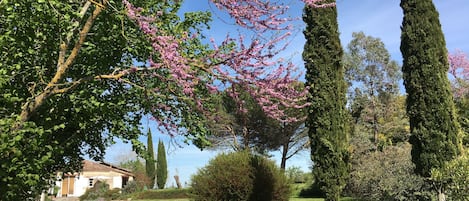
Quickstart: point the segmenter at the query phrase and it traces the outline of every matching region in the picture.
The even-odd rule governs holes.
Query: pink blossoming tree
[[[107,0],[71,1],[50,0],[46,1],[24,0],[0,1],[0,61],[0,90],[3,94],[0,99],[0,134],[2,156],[0,166],[8,167],[0,184],[0,192],[6,200],[26,200],[34,196],[46,186],[51,173],[59,169],[77,169],[84,154],[100,161],[106,148],[116,138],[138,143],[140,120],[149,114],[171,134],[178,135],[202,147],[207,134],[206,125],[216,120],[216,106],[219,93],[235,85],[248,92],[269,116],[285,122],[298,120],[285,114],[284,108],[300,108],[305,106],[303,101],[307,91],[296,91],[290,84],[298,79],[301,74],[295,66],[279,58],[279,54],[288,46],[290,23],[300,18],[284,17],[289,7],[276,1],[244,0],[213,0],[208,2],[230,15],[233,21],[248,33],[237,37],[228,36],[222,41],[204,42],[203,31],[210,20],[210,15],[202,12],[185,13],[184,20],[178,12],[183,0],[134,0],[112,1]],[[240,111],[244,110],[238,91],[229,91],[230,96],[238,101]],[[321,0],[303,1],[312,6],[321,7],[334,5],[321,4]]]
[[[448,58],[450,66],[449,71],[450,75],[454,78],[452,82],[453,91],[454,95],[456,98],[464,96],[464,95],[469,93],[469,60],[467,56],[467,54],[460,50],[455,51],[448,54]]]
[[[191,58],[184,55],[184,44],[191,43],[187,41],[199,39],[194,33],[185,33],[178,37],[158,28],[153,22],[160,16],[147,16],[142,13],[143,9],[132,5],[129,1],[124,0],[127,16],[137,24],[151,43],[152,49],[151,55],[158,55],[158,62],[149,57],[149,65],[145,67],[128,69],[118,73],[124,75],[132,72],[165,69],[171,76],[164,76],[153,74],[156,78],[165,82],[177,84],[179,91],[173,91],[169,93],[177,97],[179,101],[187,101],[196,107],[190,109],[204,114],[204,117],[213,117],[208,98],[202,97],[197,93],[201,87],[212,94],[217,94],[228,88],[233,89],[238,88],[249,93],[269,117],[285,122],[294,122],[300,120],[296,117],[291,117],[284,113],[284,108],[302,108],[308,105],[305,101],[307,90],[299,91],[295,89],[293,83],[298,80],[302,73],[291,63],[286,62],[277,56],[287,47],[291,27],[288,23],[297,19],[284,17],[285,12],[290,8],[277,2],[251,0],[237,1],[211,1],[219,9],[227,11],[234,20],[236,24],[245,29],[252,30],[253,35],[249,41],[244,34],[234,38],[228,35],[225,40],[219,44],[212,39],[212,51],[203,57]],[[177,124],[181,120],[154,115],[155,120],[172,134],[182,132]],[[235,90],[226,90],[229,95],[238,102],[239,111],[247,112],[243,105],[243,100],[239,99],[239,92]],[[163,110],[168,111],[175,111],[181,105],[169,105],[161,104],[153,108],[157,111]],[[305,1],[306,4],[317,7],[335,6],[331,4],[321,4],[321,0],[315,1]],[[262,36],[270,31],[277,31],[274,38],[267,40]],[[152,89],[158,94],[164,89]]]

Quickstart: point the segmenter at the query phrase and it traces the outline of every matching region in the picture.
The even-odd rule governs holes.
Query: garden
[[[399,13],[387,19],[400,21],[392,32],[379,26],[372,29],[401,34],[391,41],[359,30],[393,10],[389,8],[362,21],[340,21],[339,16],[351,16],[356,2],[329,0],[201,0],[1,0],[0,8],[0,201],[43,200],[60,178],[59,172],[72,175],[67,181],[73,185],[75,174],[83,169],[83,159],[103,161],[108,147],[119,141],[130,145],[136,156],[118,165],[132,172],[134,181],[109,182],[88,180],[80,200],[119,200],[270,201],[413,200],[465,201],[469,199],[469,68],[467,37],[451,35],[469,32],[463,17],[450,15],[457,9],[464,10],[459,15],[467,14],[468,1],[455,2],[423,0],[380,1],[380,5],[400,7]],[[175,188],[167,189],[168,171],[164,140],[158,140],[157,155],[153,149],[154,140],[149,124],[158,135],[167,136],[174,147],[194,146],[202,150],[219,150],[219,154],[193,175],[184,187],[175,174]],[[307,169],[286,165],[297,153],[306,153],[311,164]],[[440,22],[451,16],[458,29],[448,31]],[[271,152],[280,151],[279,166],[272,159]],[[68,191],[59,195],[79,197],[68,184]],[[341,35],[344,23],[354,30]],[[375,5],[377,1],[360,0],[366,5]],[[371,13],[375,8],[370,7],[361,14]],[[446,15],[440,16],[439,10],[447,10]],[[389,44],[395,45],[391,52],[387,48]]]

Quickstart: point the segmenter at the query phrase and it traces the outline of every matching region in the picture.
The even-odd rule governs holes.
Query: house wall
[[[73,195],[74,197],[78,197],[84,194],[88,188],[92,188],[90,187],[89,186],[89,178],[84,177],[80,175],[80,176],[75,182],[75,190]]]
[[[54,196],[59,197],[61,197],[62,181],[61,183],[61,173],[59,173],[61,172],[57,173],[56,178],[57,178],[55,182],[55,186],[59,187],[59,189],[56,195]]]
[[[86,192],[87,189],[91,188],[90,183],[90,179],[92,179],[93,186],[97,181],[101,181],[105,182],[109,185],[110,189],[117,188],[122,188],[122,181],[123,183],[122,177],[126,175],[124,175],[116,172],[85,172],[78,174],[80,176],[75,176],[74,185],[74,190],[73,194],[68,194],[68,197],[78,197],[82,195]],[[56,181],[56,185],[61,188],[60,189],[58,194],[57,197],[62,197],[62,182],[60,181]],[[129,180],[133,180],[132,176]],[[58,176],[60,175],[59,173]]]
[[[116,188],[122,188],[122,183],[123,181],[122,176],[117,176],[113,177],[113,179],[112,185],[110,185],[110,187],[111,189]]]
[[[122,180],[122,174],[115,172],[84,172],[83,175],[84,177],[91,178],[95,181],[93,182],[99,181],[97,180],[102,181],[106,183],[110,186],[111,190],[113,188],[121,188]]]

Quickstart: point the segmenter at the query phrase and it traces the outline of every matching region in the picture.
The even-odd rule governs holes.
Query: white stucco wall
[[[55,182],[55,186],[59,187],[59,188],[56,195],[54,196],[58,197],[61,197],[62,182],[58,180],[60,179],[59,178],[62,178],[60,177],[56,177],[58,178],[57,181]]]
[[[76,176],[74,192],[73,196],[76,197],[78,197],[84,194],[89,187],[89,178],[81,176],[77,179],[77,177]]]
[[[116,188],[122,188],[122,177],[120,176],[114,176],[113,179],[112,186],[110,186],[111,189]]]
[[[123,181],[122,176],[124,176],[119,173],[113,172],[85,172],[79,174],[75,176],[74,184],[73,188],[74,190],[73,194],[68,194],[69,197],[78,197],[82,195],[86,192],[87,189],[92,188],[88,185],[90,184],[90,179],[93,179],[93,186],[98,180],[105,182],[109,185],[110,189],[117,188],[122,188],[122,183]],[[61,189],[62,181],[56,181],[56,186],[60,187],[57,197],[61,197]],[[61,178],[61,174],[58,174],[58,179]],[[132,176],[131,178],[130,176],[129,181],[133,180]]]

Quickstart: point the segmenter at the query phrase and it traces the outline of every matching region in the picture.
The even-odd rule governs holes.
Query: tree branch
[[[74,47],[71,52],[67,59],[65,61],[65,53],[67,46],[64,42],[60,46],[60,52],[59,54],[57,71],[54,76],[52,80],[48,83],[44,90],[38,95],[27,100],[22,109],[19,122],[14,126],[15,130],[21,128],[24,122],[28,121],[31,117],[34,112],[42,105],[47,98],[54,94],[67,91],[67,89],[58,89],[57,84],[65,75],[66,71],[70,68],[71,65],[75,60],[78,55],[80,49],[86,39],[86,37],[98,15],[100,14],[103,8],[97,5],[91,16],[87,20],[80,32],[79,40],[75,43]],[[72,85],[68,90],[72,88],[77,87]],[[103,2],[106,3],[106,1]]]
[[[93,13],[87,20],[83,28],[80,32],[79,40],[75,43],[75,45],[67,59],[62,65],[60,65],[54,77],[50,82],[48,85],[48,87],[53,85],[57,83],[64,77],[66,70],[68,70],[73,62],[74,62],[82,46],[86,39],[87,35],[93,24],[98,15],[102,12],[102,8],[98,6],[96,6],[96,8],[93,12]]]

